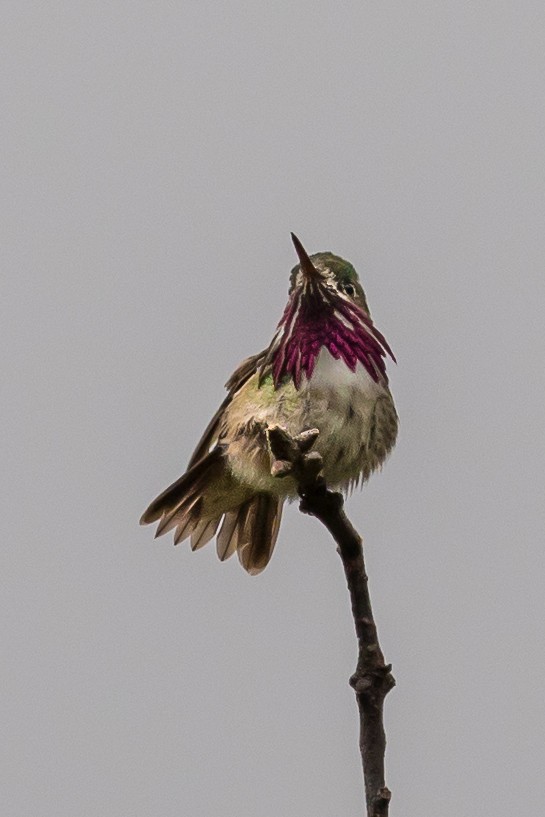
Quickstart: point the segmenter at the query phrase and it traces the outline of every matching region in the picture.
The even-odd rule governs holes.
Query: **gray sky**
[[[331,250],[351,260],[360,272],[375,319],[399,358],[389,372],[401,419],[400,443],[383,472],[347,503],[350,516],[364,535],[371,588],[382,644],[399,683],[387,700],[387,780],[394,793],[391,815],[457,817],[478,811],[496,817],[541,811],[543,802],[544,435],[544,43],[545,9],[542,2],[191,2],[8,2],[2,22],[2,243],[3,454],[2,643],[4,648],[0,812],[7,817],[325,816],[362,814],[356,707],[347,680],[355,666],[355,641],[340,561],[320,524],[288,508],[272,563],[260,577],[249,578],[234,560],[220,565],[211,546],[195,554],[136,525],[149,499],[180,474],[236,363],[268,342],[284,304],[294,254],[288,231],[296,231],[309,251]]]

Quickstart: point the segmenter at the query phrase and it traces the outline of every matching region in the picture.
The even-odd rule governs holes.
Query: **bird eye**
[[[346,294],[351,297],[354,296],[355,292],[355,287],[350,283],[345,282],[341,284],[340,289]]]

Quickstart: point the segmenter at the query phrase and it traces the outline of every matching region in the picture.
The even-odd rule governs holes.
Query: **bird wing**
[[[228,394],[208,424],[188,463],[188,469],[205,456],[219,441],[222,419],[225,411],[235,395],[239,390],[252,376],[263,362],[267,353],[267,349],[245,359],[237,368],[225,384]]]

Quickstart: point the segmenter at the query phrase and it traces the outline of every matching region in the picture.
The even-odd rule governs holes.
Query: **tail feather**
[[[221,517],[214,519],[202,519],[196,526],[191,534],[191,550],[194,551],[204,546],[213,538],[220,523]]]
[[[192,534],[198,523],[198,517],[192,514],[190,510],[186,515],[183,521],[181,521],[176,529],[174,537],[174,544],[177,545],[187,538]]]
[[[252,575],[257,575],[266,567],[272,555],[276,541],[280,524],[283,504],[283,500],[264,493],[259,493],[248,502],[248,510],[243,521],[243,528],[239,537],[237,550],[239,561],[246,571]]]
[[[222,460],[224,453],[223,447],[219,445],[196,463],[177,480],[167,488],[151,503],[142,516],[140,520],[141,525],[149,524],[160,519],[165,513],[177,507],[186,497],[188,493],[193,487],[197,479],[206,475],[212,465]]]
[[[236,552],[237,548],[239,533],[243,526],[248,503],[249,502],[245,502],[236,509],[225,514],[222,525],[216,540],[218,558],[223,561],[229,558]]]
[[[190,536],[191,550],[198,550],[216,536],[218,557],[223,561],[238,552],[239,561],[246,571],[252,575],[260,573],[269,562],[276,542],[282,513],[283,499],[266,493],[258,493],[248,498],[237,507],[229,507],[222,513],[221,505],[213,505],[205,498],[217,479],[228,496],[232,497],[225,485],[226,469],[223,447],[218,446],[201,459],[152,502],[141,518],[141,524],[148,524],[159,520],[156,537],[175,528],[174,543],[177,544]]]
[[[173,528],[180,527],[193,520],[196,524],[198,521],[203,499],[201,492],[201,487],[200,483],[196,483],[190,490],[187,496],[171,510],[165,512],[157,528],[155,536],[156,538],[173,529]]]

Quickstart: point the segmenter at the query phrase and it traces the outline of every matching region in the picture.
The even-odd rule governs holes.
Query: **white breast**
[[[376,403],[378,398],[385,394],[384,386],[375,382],[360,362],[353,372],[344,361],[335,359],[324,347],[320,353],[312,377],[303,387],[307,395],[307,413],[304,423],[305,427],[316,427],[321,431],[316,447],[324,458],[324,476],[333,487],[347,484],[350,480],[355,479],[365,466],[366,452]]]
[[[384,387],[373,380],[362,364],[358,362],[355,371],[351,370],[342,359],[335,359],[324,346],[320,352],[311,378],[307,386],[311,391],[331,391],[335,390],[351,392],[355,390],[361,393],[361,397],[368,397],[374,401],[379,396],[384,393]]]

